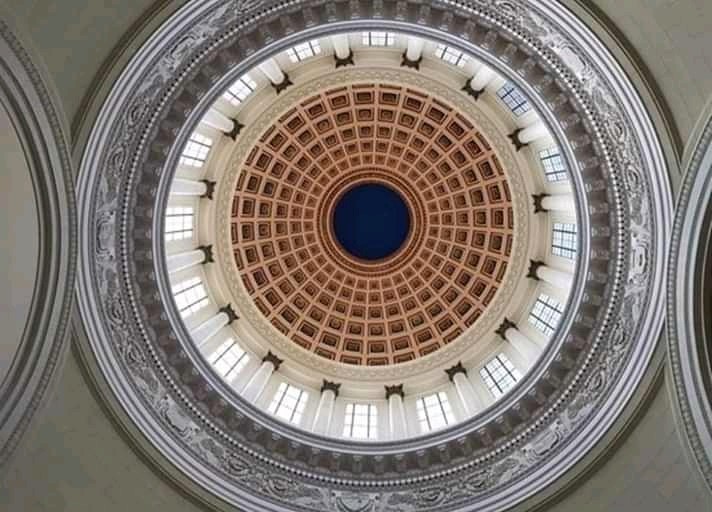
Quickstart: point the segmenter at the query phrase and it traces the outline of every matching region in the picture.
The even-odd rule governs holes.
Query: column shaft
[[[403,398],[398,394],[393,394],[388,398],[389,422],[389,435],[392,440],[401,439],[408,436],[407,422],[403,400]]]
[[[224,133],[231,133],[234,128],[234,121],[214,108],[210,108],[201,121],[201,122],[218,130]]]
[[[312,432],[320,434],[327,434],[330,428],[333,416],[336,395],[334,391],[330,389],[327,389],[322,392],[312,426]]]
[[[199,249],[194,250],[170,255],[166,259],[169,273],[173,273],[201,264],[205,261],[205,252]]]
[[[207,191],[207,184],[204,182],[179,178],[175,178],[170,191],[171,194],[185,196],[203,196]]]
[[[542,138],[549,136],[549,131],[545,124],[541,120],[540,119],[533,124],[526,127],[521,130],[518,135],[519,141],[523,144],[528,144],[533,141]]]
[[[350,52],[350,47],[348,38],[348,34],[340,34],[331,36],[331,40],[334,50],[336,57],[340,59],[345,59],[349,56]]]
[[[523,358],[523,359],[529,363],[533,363],[539,356],[541,352],[541,347],[522,333],[521,331],[514,327],[510,327],[505,332],[505,338],[512,346]]]
[[[494,71],[486,65],[482,65],[477,71],[470,81],[470,87],[475,91],[480,91],[485,90],[487,86],[491,84],[496,75]]]
[[[570,194],[559,194],[557,195],[552,195],[544,196],[541,201],[541,204],[544,209],[550,211],[560,211],[574,213],[575,211],[575,202],[573,196]]]
[[[407,40],[406,58],[410,61],[414,62],[419,60],[421,58],[424,45],[424,40],[418,37],[409,36]]]
[[[202,346],[213,336],[223,328],[229,324],[229,316],[223,312],[218,312],[217,314],[198,326],[191,332],[191,336],[196,345],[200,348]]]
[[[285,75],[277,63],[272,57],[259,65],[258,67],[273,84],[280,84],[285,80]]]
[[[553,269],[544,265],[539,267],[538,266],[536,273],[537,277],[557,288],[567,290],[571,288],[573,276],[569,273]]]
[[[484,406],[479,399],[470,381],[465,374],[461,372],[454,375],[452,380],[463,407],[468,416],[472,416]]]
[[[242,395],[245,400],[252,403],[256,402],[264,390],[275,369],[274,364],[270,361],[263,361],[263,362],[250,379],[242,390]]]

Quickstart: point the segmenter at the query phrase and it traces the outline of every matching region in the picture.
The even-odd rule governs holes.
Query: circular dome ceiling
[[[277,329],[299,345],[323,357],[349,364],[382,365],[406,362],[433,352],[456,338],[475,323],[493,299],[505,276],[513,243],[514,218],[507,176],[490,143],[471,121],[447,103],[421,92],[392,84],[361,84],[332,88],[303,100],[267,129],[249,153],[237,183],[232,206],[232,239],[234,255],[244,285],[260,310]],[[367,259],[346,251],[334,229],[334,215],[347,235],[363,220],[338,218],[340,202],[366,185],[377,185],[394,192],[407,208],[409,229],[394,225],[406,235],[387,256]],[[382,226],[368,226],[370,237],[383,237]]]
[[[660,277],[671,202],[659,142],[639,96],[610,53],[572,14],[546,2],[517,1],[463,4],[383,2],[237,3],[205,0],[181,9],[130,62],[101,111],[83,161],[80,183],[82,250],[79,299],[97,375],[106,380],[124,417],[162,454],[158,463],[187,474],[196,485],[238,508],[253,511],[490,511],[507,509],[543,490],[582,460],[612,427],[644,376],[661,326]],[[322,84],[278,115],[254,114],[252,128],[218,116],[211,121],[247,147],[233,176],[231,155],[217,160],[224,176],[211,205],[212,185],[193,169],[177,171],[180,161],[203,162],[211,141],[191,135],[226,86],[260,61],[274,104],[308,79],[297,69],[290,78],[264,62],[289,47],[297,63],[305,47],[316,54],[312,38],[334,36],[334,22],[346,29],[400,30],[443,43],[439,58],[459,70],[465,52],[480,59],[520,87],[542,119],[537,128],[510,117],[511,140],[520,151],[529,137],[548,127],[570,172],[581,241],[570,245],[576,229],[559,229],[567,250],[581,254],[575,270],[573,298],[565,305],[531,290],[563,277],[533,253],[529,281],[518,283],[533,300],[512,303],[521,325],[500,316],[499,346],[526,342],[525,324],[536,325],[552,339],[525,377],[495,404],[469,412],[458,425],[447,423],[445,386],[454,386],[459,400],[467,394],[467,370],[482,370],[439,357],[458,343],[444,341],[477,320],[473,313],[457,310],[463,302],[489,316],[486,295],[499,288],[500,271],[511,276],[522,223],[511,224],[517,177],[494,142],[495,130],[479,134],[477,125],[448,101],[401,81],[353,81],[340,91]],[[430,360],[444,382],[428,400],[439,408],[442,429],[414,437],[410,433],[371,444],[330,437],[280,421],[283,403],[294,402],[286,422],[303,413],[303,389],[290,394],[289,380],[300,358],[251,325],[251,305],[287,336],[290,347],[346,373],[376,364],[393,379],[402,368]],[[345,193],[375,183],[395,192],[408,208],[409,224],[405,241],[392,254],[373,259],[353,256],[334,233],[333,215]],[[217,375],[201,344],[209,334],[231,322],[230,331],[261,350],[241,393]],[[209,242],[218,244],[218,264],[195,271],[204,276],[177,282],[168,265],[166,234],[167,203],[178,221],[189,215],[194,223],[171,232],[185,235],[170,265],[212,261]],[[389,410],[388,422],[417,418],[429,403],[392,381],[380,406]],[[344,394],[357,401],[357,392],[325,381],[315,410],[333,409]],[[176,181],[204,196],[197,217],[169,191]],[[460,73],[457,102],[487,102],[472,85],[477,77]],[[285,376],[272,403],[258,405],[255,399],[275,372]],[[538,212],[568,202],[548,197],[541,181],[534,201]],[[427,63],[409,58],[410,46],[396,56],[395,67],[427,68]],[[331,61],[332,66],[359,65],[359,56],[348,53]],[[392,111],[391,135],[380,134],[380,114]],[[362,323],[355,350],[349,351],[349,325]],[[401,322],[407,345],[400,349],[390,325]],[[236,299],[235,280],[249,291],[249,303]],[[292,358],[283,365],[269,347],[279,347]],[[338,116],[345,113],[344,129],[353,131],[353,139],[344,140]],[[510,361],[498,360],[500,373],[513,373]],[[280,170],[276,163],[288,158],[291,145],[294,161]],[[359,92],[370,93],[371,103],[359,106]],[[299,180],[287,179],[303,158]],[[507,90],[511,111],[522,105]],[[422,103],[421,112],[409,108],[410,97]],[[479,279],[485,283],[484,296],[474,292]],[[489,272],[486,259],[494,259],[496,270]],[[467,148],[473,141],[484,155]],[[481,331],[494,339],[493,326]],[[416,360],[398,364],[400,355]]]

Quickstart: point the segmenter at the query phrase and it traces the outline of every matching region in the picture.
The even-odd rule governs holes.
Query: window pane
[[[223,95],[229,102],[236,106],[246,99],[256,88],[256,84],[246,73],[236,81]]]
[[[508,82],[498,90],[497,94],[516,116],[520,116],[530,110],[531,110],[531,106],[519,89],[512,84]]]
[[[435,55],[439,58],[449,63],[459,67],[463,67],[470,58],[462,52],[456,49],[439,43],[435,51]]]
[[[321,53],[321,49],[318,40],[313,40],[299,44],[287,50],[287,54],[291,61],[295,63],[309,58]]]
[[[575,259],[577,252],[577,228],[576,224],[570,223],[553,223],[552,242],[552,254],[569,259]]]
[[[179,283],[172,287],[175,302],[183,318],[187,317],[206,306],[208,302],[207,294],[200,278],[198,277],[193,277]]]
[[[480,371],[480,375],[488,388],[495,398],[499,398],[512,388],[521,377],[520,372],[515,369],[513,365],[504,354],[499,354],[487,363]]]
[[[545,176],[549,182],[565,181],[568,180],[568,176],[563,159],[560,154],[558,148],[552,147],[540,152],[540,157],[544,170]]]
[[[268,409],[269,412],[286,421],[298,425],[301,420],[308,396],[306,392],[292,385],[282,382],[279,386]]]
[[[180,158],[180,163],[187,166],[196,167],[201,168],[207,158],[207,157],[213,142],[211,139],[198,133],[193,133],[186,145]]]
[[[419,398],[416,402],[416,411],[421,430],[421,432],[428,432],[442,428],[454,422],[454,417],[447,396],[446,392],[438,392],[438,393],[424,397]]]
[[[372,31],[367,31],[362,33],[362,44],[365,46],[379,46],[383,47],[395,45],[395,34],[390,32]]]
[[[229,379],[236,375],[242,370],[249,360],[249,355],[231,338],[223,343],[210,357],[209,361],[220,375],[225,379]]]
[[[358,439],[368,439],[373,440],[377,439],[377,409],[375,405],[369,404],[347,404],[344,425],[343,436]]]
[[[166,211],[165,224],[165,229],[164,233],[166,241],[179,240],[193,237],[193,232],[194,212],[193,207],[168,207]]]
[[[529,317],[529,322],[547,336],[551,336],[559,323],[563,310],[562,306],[559,302],[545,294],[541,294],[531,310]]]

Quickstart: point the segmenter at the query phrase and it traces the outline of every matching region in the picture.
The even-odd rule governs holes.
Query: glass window
[[[230,379],[242,370],[249,360],[249,355],[231,338],[223,343],[209,358],[210,363],[223,378]]]
[[[418,398],[416,402],[416,409],[421,431],[425,433],[442,428],[454,422],[454,417],[447,396],[446,392],[439,392],[429,396]]]
[[[531,110],[531,106],[519,89],[509,82],[508,82],[499,89],[497,93],[500,98],[510,109],[516,116],[520,116],[525,113]]]
[[[560,154],[558,148],[554,147],[540,151],[539,155],[543,166],[545,175],[549,182],[568,181],[568,177],[563,159]]]
[[[358,439],[366,439],[373,440],[377,439],[377,409],[375,405],[369,404],[355,404],[351,403],[346,406],[345,422],[344,425],[343,436]]]
[[[193,133],[185,147],[180,158],[180,163],[184,165],[200,168],[206,160],[213,142],[211,139],[198,133]]]
[[[268,411],[278,417],[290,423],[299,424],[307,401],[308,396],[306,392],[292,385],[282,382],[274,396],[270,405]]]
[[[231,103],[236,106],[245,100],[256,88],[256,83],[246,74],[245,74],[233,83],[224,94],[223,97]]]
[[[287,55],[293,63],[299,62],[321,53],[321,49],[318,40],[313,40],[298,44],[287,50]]]
[[[193,207],[188,206],[184,207],[168,207],[166,211],[165,224],[165,231],[164,233],[166,241],[178,240],[191,238],[193,234],[194,212]]]
[[[547,336],[551,336],[559,322],[562,315],[563,310],[562,306],[559,302],[545,294],[541,294],[531,310],[529,317],[529,322]]]
[[[365,46],[395,46],[395,34],[390,32],[372,31],[362,32],[362,44]]]
[[[209,301],[202,280],[198,277],[192,277],[172,287],[174,299],[183,318],[187,317],[206,306]]]
[[[575,259],[577,252],[577,225],[572,223],[553,223],[552,240],[552,254],[569,259]]]
[[[495,398],[499,398],[512,388],[521,377],[520,373],[504,354],[500,353],[487,363],[480,371],[480,375],[488,388]]]
[[[463,67],[468,61],[469,57],[462,52],[458,50],[448,46],[439,43],[435,51],[435,55],[439,58],[449,63],[459,67]]]

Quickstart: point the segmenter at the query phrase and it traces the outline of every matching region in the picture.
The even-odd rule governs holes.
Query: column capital
[[[235,311],[234,310],[231,304],[227,304],[227,305],[219,309],[219,313],[225,313],[228,317],[228,325],[235,321],[239,319],[239,317]]]
[[[501,338],[506,340],[505,334],[508,329],[512,328],[517,329],[517,327],[515,323],[511,321],[507,318],[505,318],[502,323],[497,329],[495,333],[501,337]]]
[[[205,264],[214,262],[213,254],[212,245],[202,245],[197,247],[197,250],[199,250],[203,252],[204,258],[202,263]]]
[[[272,363],[276,371],[278,370],[280,366],[283,362],[283,360],[279,358],[270,351],[269,350],[267,354],[262,360],[262,362],[268,362]]]
[[[234,118],[230,120],[233,122],[233,128],[230,132],[226,132],[225,135],[229,137],[234,141],[235,141],[237,137],[240,133],[241,131],[244,127],[244,125],[237,121],[238,120]]]
[[[549,196],[549,194],[543,193],[541,194],[533,194],[532,197],[534,204],[534,213],[547,212],[548,210],[543,207],[543,199]]]
[[[402,56],[401,67],[405,67],[414,69],[419,71],[420,64],[422,60],[422,55],[416,60],[412,60],[408,59],[407,54],[407,49]]]
[[[401,398],[404,398],[404,389],[403,384],[397,384],[399,385],[384,386],[385,390],[385,396],[387,400],[393,395],[400,395]]]
[[[337,68],[349,65],[355,65],[353,57],[353,50],[350,48],[348,56],[343,58],[339,58],[335,53],[334,56],[335,64],[335,68]]]
[[[289,77],[286,73],[284,73],[284,77],[282,81],[280,83],[276,84],[277,83],[272,83],[272,85],[275,90],[276,94],[280,95],[279,94],[293,84]]]
[[[481,95],[484,91],[484,89],[477,90],[473,89],[470,83],[471,79],[468,79],[464,86],[463,86],[461,90],[470,96],[476,101],[478,100]]]
[[[539,268],[545,266],[545,262],[538,260],[530,260],[530,264],[527,276],[525,277],[539,281],[540,277],[536,274]]]
[[[321,389],[322,394],[325,391],[329,390],[333,391],[336,397],[338,397],[341,384],[342,383],[337,383],[325,380],[323,380],[323,383]]]
[[[450,381],[452,382],[457,374],[461,373],[467,376],[467,371],[460,361],[452,367],[445,370],[445,372],[448,376]]]
[[[528,144],[521,141],[519,136],[523,129],[524,128],[518,128],[513,132],[508,135],[508,137],[514,146],[517,152],[521,150],[522,148],[527,146]]]
[[[206,190],[204,194],[200,197],[208,198],[206,199],[212,200],[216,184],[216,183],[217,182],[205,179],[200,181],[206,185]]]

